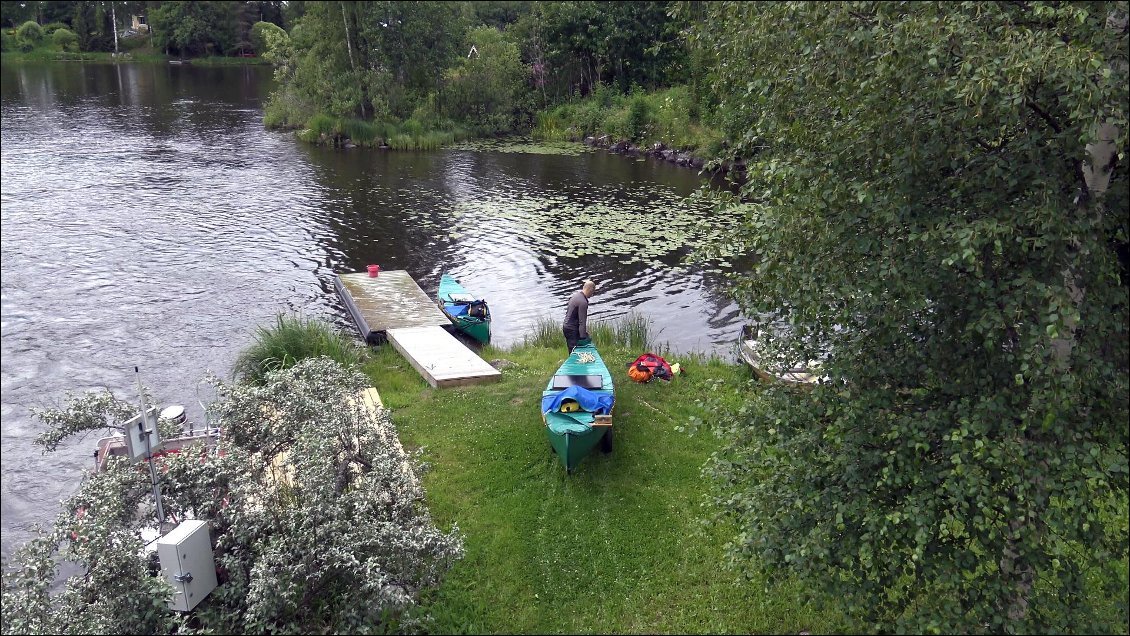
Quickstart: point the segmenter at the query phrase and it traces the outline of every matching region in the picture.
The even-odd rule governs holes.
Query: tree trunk
[[[116,56],[119,52],[119,45],[118,30],[117,26],[115,4],[114,2],[110,2],[112,20],[114,43],[114,51]]]
[[[344,28],[345,26],[345,37],[347,45],[347,49],[351,67],[355,74],[357,69],[353,54],[351,42],[349,21],[347,15],[344,1],[341,1],[341,6]],[[362,86],[362,98],[360,101],[361,117],[366,118],[365,96],[365,92]],[[360,81],[359,77],[354,80]]]
[[[1118,157],[1118,149],[1115,144],[1119,131],[1112,122],[1106,121],[1099,125],[1095,141],[1085,146],[1086,158],[1080,167],[1082,192],[1078,198],[1077,215],[1095,217],[1092,227],[1099,227],[1098,220],[1106,213],[1100,198],[1108,189]],[[1035,579],[1035,572],[1031,565],[1023,562],[1018,566],[1014,546],[1015,541],[1029,523],[1039,523],[1039,519],[1030,513],[1026,504],[1009,523],[1010,537],[1000,561],[1001,573],[1014,581],[1015,593],[1007,609],[1009,620],[1020,621],[1026,616],[1031,592]],[[1056,361],[1066,369],[1072,365],[1071,357],[1078,331],[1078,322],[1073,314],[1063,318],[1067,333],[1052,341]],[[1086,289],[1082,273],[1076,264],[1068,263],[1063,273],[1065,286],[1074,311],[1081,315]],[[1125,31],[1127,24],[1127,16],[1117,16],[1112,13],[1107,16],[1106,27],[1117,32]],[[1039,490],[1044,489],[1041,479],[1032,485]],[[1024,439],[1021,444],[1049,443]],[[1037,500],[1044,500],[1042,492],[1036,494]],[[1032,494],[1026,500],[1033,501]]]
[[[1085,191],[1078,198],[1078,214],[1082,216],[1091,215],[1098,222],[1105,212],[1100,199],[1108,188],[1118,157],[1118,149],[1114,143],[1119,131],[1113,123],[1108,121],[1100,124],[1095,141],[1085,147],[1087,159],[1083,161],[1080,170],[1083,182],[1080,187]],[[1057,360],[1070,367],[1070,359],[1076,336],[1077,322],[1074,316],[1069,315],[1063,318],[1069,333],[1053,342]],[[1070,263],[1064,272],[1065,285],[1075,309],[1081,312],[1086,289],[1079,273]],[[1127,16],[1110,13],[1106,21],[1106,27],[1117,32],[1125,31],[1127,24]]]
[[[344,1],[340,3],[343,17],[343,21],[345,28],[345,37],[347,45],[348,54],[352,70],[356,71],[356,66],[354,61],[350,37],[349,25],[346,13],[345,5]]]

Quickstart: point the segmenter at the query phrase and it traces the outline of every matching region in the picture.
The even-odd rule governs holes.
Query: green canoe
[[[490,326],[491,319],[489,309],[485,300],[477,298],[468,292],[451,276],[445,273],[441,276],[438,293],[440,307],[459,330],[480,343],[488,343],[491,337]]]
[[[577,346],[549,381],[542,397],[542,416],[545,423],[550,446],[569,473],[599,444],[603,452],[612,452],[612,406],[614,402],[613,379],[595,347],[590,344]],[[575,390],[569,390],[571,386],[583,387],[588,392],[577,400],[567,399],[565,409],[552,407],[559,396],[574,394]],[[592,410],[581,407],[584,402],[590,402],[589,406]],[[588,358],[587,353],[593,357],[591,361],[581,361]],[[598,414],[593,411],[607,410],[607,413]],[[574,404],[582,410],[572,410]]]

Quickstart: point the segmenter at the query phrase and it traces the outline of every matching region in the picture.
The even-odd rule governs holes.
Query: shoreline
[[[54,51],[46,54],[37,52],[26,53],[14,51],[5,51],[0,56],[0,62],[17,64],[66,63],[72,62],[97,63],[114,63],[171,64],[175,65],[213,67],[224,66],[270,66],[269,62],[260,57],[248,58],[216,56],[183,59],[158,53],[142,53],[124,52],[120,53],[100,52],[68,52]]]
[[[670,147],[661,141],[641,147],[626,139],[613,142],[611,135],[605,134],[600,136],[586,135],[580,142],[587,146],[602,148],[613,154],[618,154],[631,157],[648,157],[681,166],[698,170],[703,173],[715,176],[724,176],[738,184],[744,183],[746,177],[746,163],[741,160],[723,160],[715,169],[707,168],[711,161],[685,150],[681,150]]]

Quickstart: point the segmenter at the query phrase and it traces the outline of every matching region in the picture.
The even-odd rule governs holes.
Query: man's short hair
[[[596,287],[595,282],[590,279],[583,281],[582,289],[589,289],[595,293]]]

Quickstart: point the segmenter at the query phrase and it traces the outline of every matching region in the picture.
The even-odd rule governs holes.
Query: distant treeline
[[[150,45],[154,50],[184,57],[256,54],[251,34],[254,23],[262,21],[284,26],[301,16],[302,3],[276,1],[250,1],[215,0],[192,2],[131,1],[127,2],[87,1],[42,1],[18,2],[0,1],[0,22],[4,27],[4,50],[32,49],[39,41],[8,31],[17,29],[30,21],[42,26],[44,35],[49,36],[61,28],[77,35],[75,50],[86,52],[112,52],[116,50],[114,22],[117,22],[118,49]]]
[[[384,125],[393,122],[412,131],[465,130],[478,136],[531,130],[539,112],[602,88],[624,94],[634,89],[653,90],[689,82],[694,65],[685,37],[689,19],[675,16],[670,2],[362,2],[288,3],[284,31],[267,37],[269,56],[276,65],[280,88],[267,107],[267,125],[314,129],[306,124],[317,114],[340,123],[329,131],[344,135],[352,120]]]

